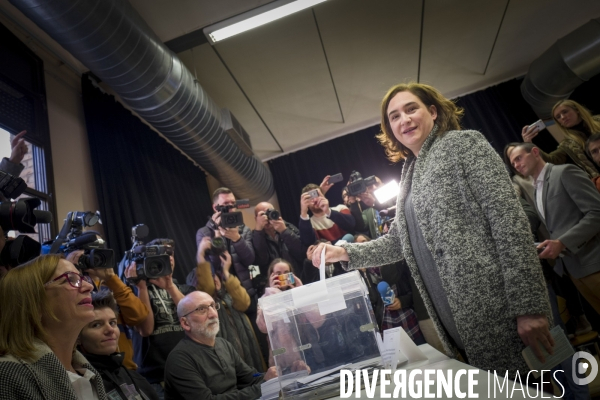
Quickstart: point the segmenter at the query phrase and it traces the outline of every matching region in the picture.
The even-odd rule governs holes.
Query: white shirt
[[[77,374],[70,371],[67,371],[69,377],[74,390],[79,400],[98,400],[99,398],[94,385],[92,384],[91,379],[96,375],[86,368],[77,368],[76,370],[84,376]]]
[[[535,181],[536,195],[536,203],[538,210],[539,215],[545,220],[545,213],[543,201],[543,189],[544,185],[545,177],[547,170],[548,164],[546,163]]]

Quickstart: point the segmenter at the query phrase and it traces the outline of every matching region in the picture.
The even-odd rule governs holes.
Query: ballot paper
[[[428,358],[418,347],[412,340],[404,330],[405,329],[400,329],[400,349],[404,355],[405,355],[409,362],[424,361],[428,359]]]
[[[342,369],[347,369],[347,368],[349,364],[344,364],[322,372],[309,375],[305,377],[297,379],[298,382],[303,384],[307,384],[317,380],[323,377],[331,375],[335,373],[337,373]]]
[[[387,368],[395,369],[399,363],[407,362],[408,358],[402,353],[400,344],[401,338],[400,333],[404,329],[401,327],[384,330],[383,343],[383,347],[384,349],[382,353],[383,365]]]
[[[550,331],[555,342],[553,349],[553,354],[551,355],[546,351],[543,345],[539,342],[539,346],[545,358],[545,362],[543,363],[536,357],[531,347],[529,345],[521,352],[527,364],[532,371],[533,375],[538,379],[540,370],[550,370],[565,360],[573,356],[574,350],[561,327],[558,325],[551,329]]]
[[[321,259],[319,268],[320,274],[320,281],[324,281],[326,278],[326,268],[325,264],[326,250],[326,246],[324,246],[321,255]]]
[[[338,311],[345,309],[347,307],[345,299],[342,290],[341,286],[334,286],[329,288],[328,293],[328,300],[321,301],[317,303],[319,310],[321,316]]]
[[[289,384],[293,383],[296,379],[304,377],[308,375],[308,371],[302,370],[293,373],[266,381],[261,384],[261,399],[266,400],[279,398],[279,392],[281,388]]]

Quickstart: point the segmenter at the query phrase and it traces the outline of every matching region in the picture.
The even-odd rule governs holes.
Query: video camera
[[[173,255],[173,249],[171,245],[146,245],[140,240],[148,236],[149,232],[149,228],[142,223],[132,227],[132,240],[133,244],[131,249],[125,253],[125,257],[128,262],[127,265],[131,262],[136,262],[136,269],[137,279],[127,278],[128,282],[134,284],[139,280],[143,280],[154,279],[169,275],[173,273],[171,265],[170,256]]]
[[[68,213],[62,228],[59,234],[52,244],[45,244],[43,252],[52,254],[61,253],[68,254],[77,250],[83,250],[84,254],[80,256],[76,267],[81,270],[107,268],[115,268],[114,250],[106,248],[106,243],[102,237],[95,231],[83,231],[84,228],[93,226],[101,222],[99,211],[95,213],[89,212],[73,211]]]
[[[220,227],[226,228],[230,228],[240,226],[244,224],[243,219],[242,213],[238,211],[230,212],[233,208],[240,209],[246,209],[250,207],[249,199],[243,199],[241,200],[237,200],[235,205],[219,205],[215,206],[216,212],[221,212],[221,216]]]
[[[49,211],[39,210],[35,210],[42,202],[36,198],[24,198],[15,202],[11,201],[5,201],[0,204],[0,225],[5,233],[9,231],[14,230],[24,233],[36,233],[35,226],[38,223],[50,223],[52,220],[52,215]],[[26,235],[19,235],[15,240],[7,240],[5,245],[0,254],[0,264],[9,267],[15,267],[32,259],[40,255],[41,247],[40,243]],[[10,193],[11,197],[21,190],[17,195],[22,193],[22,189],[8,191],[4,188],[15,184],[9,179],[23,179],[13,177],[0,171],[0,191],[4,194]],[[8,179],[3,175],[7,175],[11,178]]]
[[[361,194],[366,192],[368,187],[372,185],[376,184],[376,180],[375,176],[371,176],[363,179],[361,175],[358,171],[352,171],[349,179],[350,183],[347,185],[348,195],[351,196],[357,196]]]

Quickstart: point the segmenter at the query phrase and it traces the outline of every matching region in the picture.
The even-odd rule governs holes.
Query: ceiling
[[[169,45],[178,42],[178,55],[207,92],[220,107],[229,108],[250,136],[255,154],[265,160],[377,124],[381,99],[389,87],[397,83],[413,80],[433,85],[449,97],[456,97],[525,74],[529,64],[558,39],[600,14],[600,0],[400,0],[329,0],[314,7],[226,40],[213,47],[202,40],[199,29],[269,2],[264,0],[129,0],[159,38]],[[17,11],[7,0],[0,0],[0,12],[26,29],[56,53],[67,59],[69,66],[82,72],[86,69]],[[191,36],[195,38],[182,46],[180,39]]]

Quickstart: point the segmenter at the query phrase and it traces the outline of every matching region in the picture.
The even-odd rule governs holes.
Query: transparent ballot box
[[[324,394],[329,389],[329,396],[339,394],[339,369],[364,368],[374,363],[378,364],[381,360],[381,354],[377,342],[377,325],[368,296],[368,290],[358,271],[353,271],[342,275],[289,290],[259,299],[259,305],[263,312],[274,360],[280,377],[263,383],[263,399],[279,398],[300,399],[308,398],[315,399],[329,397]]]

